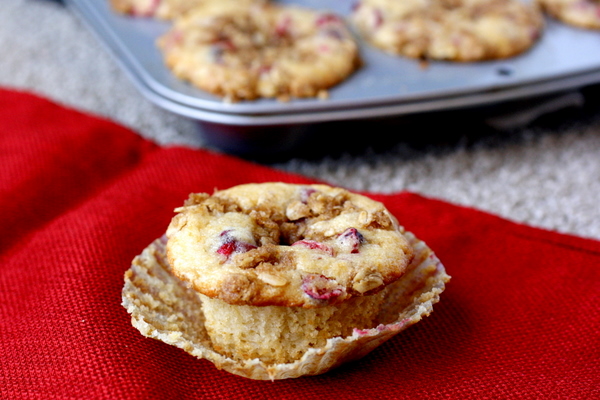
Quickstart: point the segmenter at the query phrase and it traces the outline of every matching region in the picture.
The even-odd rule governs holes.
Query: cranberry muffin
[[[132,316],[132,323],[143,334],[179,347],[198,357],[209,359],[218,367],[239,375],[254,379],[280,379],[323,373],[345,362],[359,358],[430,313],[449,279],[442,264],[426,245],[404,229],[382,204],[367,197],[325,185],[299,185],[274,182],[242,185],[208,194],[192,193],[182,206],[177,209],[164,237],[154,242],[135,259],[124,277],[123,304]]]
[[[537,0],[537,2],[546,13],[559,20],[570,25],[581,28],[600,30],[600,0]]]
[[[415,58],[454,61],[477,61],[512,57],[525,51],[536,43],[543,30],[543,19],[541,13],[537,8],[524,3],[519,0],[405,0],[401,1],[385,0],[361,0],[354,8],[352,19],[362,36],[373,45],[389,53]]]
[[[163,54],[166,66],[179,78],[188,82],[200,89],[221,97],[227,101],[251,100],[259,98],[276,98],[280,100],[307,97],[327,97],[328,89],[346,80],[360,65],[358,47],[342,18],[334,14],[296,7],[273,4],[260,4],[242,5],[230,1],[197,8],[175,21],[172,29],[160,38],[157,43]]]

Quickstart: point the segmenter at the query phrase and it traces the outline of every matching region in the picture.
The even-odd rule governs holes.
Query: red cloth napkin
[[[600,243],[516,224],[482,212],[409,193],[371,196],[385,203],[404,225],[433,248],[453,278],[431,316],[392,339],[365,358],[320,376],[272,382],[248,380],[216,369],[210,362],[192,357],[181,350],[138,334],[121,303],[123,276],[134,256],[164,232],[174,210],[193,191],[209,191],[242,183],[268,181],[306,182],[310,180],[221,155],[177,147],[160,147],[111,122],[70,110],[30,94],[0,90],[0,345],[0,399],[74,398],[79,399],[211,399],[284,398],[288,399],[515,398],[598,398],[600,357],[598,288],[600,281]]]

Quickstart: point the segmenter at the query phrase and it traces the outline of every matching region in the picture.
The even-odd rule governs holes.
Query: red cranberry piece
[[[263,75],[267,74],[272,70],[272,66],[270,65],[261,65],[258,69],[258,71],[259,75]]]
[[[344,248],[348,249],[350,253],[354,253],[355,254],[359,252],[360,245],[364,243],[365,239],[363,235],[355,228],[349,228],[341,234],[340,234],[338,238],[341,244]]]
[[[588,2],[588,6],[594,8],[595,6],[596,16],[596,17],[600,18],[600,4],[597,3],[595,4]]]
[[[230,234],[231,230],[224,230],[220,235],[223,241],[221,245],[217,250],[217,253],[223,255],[228,259],[233,253],[243,253],[256,248],[256,246],[246,242],[241,241],[237,239]]]
[[[287,16],[286,17],[278,21],[275,27],[275,32],[278,37],[281,37],[289,35],[289,30],[292,22],[291,17]]]
[[[345,292],[344,288],[340,286],[333,280],[321,275],[311,274],[304,277],[301,287],[304,292],[311,298],[319,300],[329,300],[334,299],[340,296]]]
[[[322,14],[316,19],[315,23],[317,27],[321,27],[327,24],[334,23],[340,23],[342,19],[338,16],[334,14]]]
[[[232,51],[236,50],[236,47],[234,43],[228,38],[222,38],[217,41],[216,40],[215,46],[219,47],[224,51]]]
[[[233,253],[234,253],[236,247],[234,241],[227,241],[221,245],[217,251],[217,253],[226,256],[227,258]]]
[[[301,240],[292,244],[292,246],[300,246],[311,249],[315,250],[319,250],[329,254],[329,255],[333,256],[333,248],[325,244],[316,241],[310,240]]]
[[[373,26],[374,28],[378,28],[382,25],[383,21],[383,15],[381,10],[377,8],[373,10]]]
[[[541,33],[539,29],[531,29],[530,36],[532,40],[537,40],[541,35]],[[598,9],[598,17],[600,17],[600,6]]]

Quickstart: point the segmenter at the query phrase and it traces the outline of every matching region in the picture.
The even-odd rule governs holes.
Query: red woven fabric
[[[123,275],[133,257],[164,231],[176,207],[193,191],[208,191],[248,182],[274,181],[305,182],[309,180],[225,156],[176,147],[160,148],[114,123],[64,108],[34,95],[0,90],[0,346],[0,399],[216,399],[281,398],[290,399],[513,398],[598,398],[600,357],[598,289],[600,281],[600,243],[516,224],[489,214],[408,193],[377,195],[410,231],[426,241],[436,252],[453,278],[431,317],[408,329],[363,359],[320,376],[273,382],[248,380],[216,369],[210,362],[193,357],[176,348],[142,336],[131,326],[128,314],[120,304]]]

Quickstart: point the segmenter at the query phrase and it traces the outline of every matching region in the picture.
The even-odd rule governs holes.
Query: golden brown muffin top
[[[165,62],[175,75],[201,89],[223,97],[227,101],[251,100],[261,97],[285,100],[291,97],[326,97],[326,90],[344,80],[360,66],[358,46],[342,18],[335,14],[294,6],[288,6],[274,3],[245,5],[229,1],[195,9],[176,21],[173,27],[159,39],[157,43],[163,54]]]
[[[537,4],[539,4],[545,12],[557,19],[567,24],[586,29],[593,29],[600,30],[600,0],[537,0]]]
[[[354,9],[352,19],[363,37],[374,45],[390,53],[416,58],[459,61],[478,61],[511,57],[526,51],[538,41],[543,29],[543,17],[537,8],[518,0],[404,0],[400,1],[380,0],[361,0]]]
[[[211,195],[205,193],[191,194],[183,207],[179,207],[167,231],[167,256],[176,276],[190,283],[200,293],[232,304],[294,306],[310,308],[339,303],[353,297],[375,293],[402,276],[413,255],[412,249],[403,235],[404,230],[382,204],[366,197],[345,190],[324,185],[300,185],[280,183],[244,184]]]

